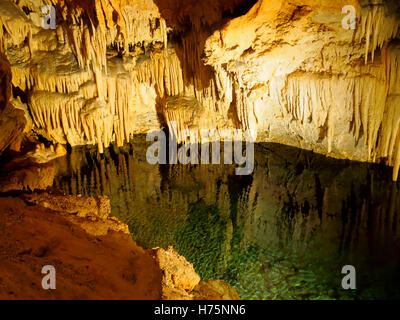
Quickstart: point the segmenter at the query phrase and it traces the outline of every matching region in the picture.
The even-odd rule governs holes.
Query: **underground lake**
[[[400,299],[400,287],[392,285],[400,282],[400,183],[392,182],[390,167],[328,158],[308,151],[276,144],[260,143],[255,145],[255,165],[253,174],[248,176],[235,176],[235,165],[151,165],[146,160],[146,148],[150,145],[143,136],[138,136],[122,148],[110,147],[101,156],[96,148],[84,147],[73,148],[66,157],[56,159],[58,171],[52,190],[69,195],[91,196],[104,195],[110,196],[112,215],[128,224],[133,239],[144,248],[173,246],[177,252],[191,262],[202,279],[223,279],[235,287],[242,299]],[[344,276],[341,269],[346,265],[353,265],[356,271],[356,290],[344,290],[341,283]]]

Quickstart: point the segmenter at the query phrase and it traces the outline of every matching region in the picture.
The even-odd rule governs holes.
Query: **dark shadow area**
[[[169,34],[169,40],[173,42],[174,47],[180,61],[184,76],[184,84],[193,84],[198,91],[209,87],[210,81],[214,76],[214,72],[212,67],[204,64],[203,57],[204,48],[207,38],[229,21],[242,15],[246,14],[258,0],[207,0],[199,2],[194,0],[190,1],[184,0],[154,0],[160,11],[162,17],[166,20],[167,26],[174,30]]]

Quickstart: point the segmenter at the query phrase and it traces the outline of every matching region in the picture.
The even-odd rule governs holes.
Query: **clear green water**
[[[194,265],[202,279],[225,279],[237,289],[242,299],[400,299],[400,184],[391,182],[391,170],[383,167],[334,160],[293,148],[270,144],[256,145],[256,164],[253,176],[235,177],[234,165],[154,166],[147,163],[145,157],[147,144],[142,137],[137,137],[132,144],[122,149],[110,148],[102,157],[93,148],[75,148],[68,157],[58,160],[59,173],[53,187],[68,194],[96,195],[103,194],[110,196],[114,215],[129,225],[134,241],[147,248],[173,246]],[[344,291],[341,286],[343,265],[354,265],[357,271],[357,291]]]

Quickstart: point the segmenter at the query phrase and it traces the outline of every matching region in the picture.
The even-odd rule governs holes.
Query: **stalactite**
[[[6,48],[8,45],[8,40],[11,45],[19,45],[23,43],[27,37],[31,36],[32,28],[34,28],[33,24],[29,20],[24,14],[13,2],[9,1],[2,1],[0,8],[0,29],[4,28],[6,32],[1,31],[0,47]]]
[[[388,12],[390,9],[382,3],[376,3],[361,8],[360,26],[357,29],[356,38],[358,42],[365,40],[365,64],[368,61],[369,53],[371,53],[371,61],[374,61],[375,52],[377,48],[382,48],[385,42],[395,37],[399,29],[400,23],[396,17],[396,15],[389,15]]]
[[[387,158],[388,165],[394,166],[394,178],[397,178],[398,164],[398,135],[400,118],[399,99],[399,60],[400,56],[398,46],[393,45],[387,50],[382,51],[383,64],[378,63],[359,66],[359,73],[363,76],[353,77],[347,76],[337,77],[329,75],[315,75],[296,73],[289,76],[285,85],[277,85],[273,81],[270,85],[270,92],[277,103],[281,104],[284,113],[290,114],[293,119],[301,123],[308,122],[313,122],[316,127],[322,127],[327,123],[327,148],[330,153],[335,144],[334,137],[335,118],[340,119],[340,113],[344,114],[348,113],[354,121],[352,129],[354,136],[354,144],[358,142],[361,136],[367,152],[366,157],[370,162],[382,158]],[[282,89],[286,94],[282,98]]]
[[[338,123],[343,126],[339,129],[350,136],[361,160],[378,161],[382,159],[393,167],[396,178],[400,160],[399,101],[400,87],[399,48],[387,43],[398,35],[399,23],[395,16],[388,13],[389,7],[380,2],[360,8],[358,27],[354,34],[355,56],[364,62],[350,61],[348,45],[330,54],[338,59],[331,59],[329,54],[322,58],[321,65],[310,72],[307,61],[287,74],[260,79],[242,80],[253,76],[251,69],[248,74],[235,73],[225,65],[207,65],[203,59],[203,50],[209,34],[198,17],[191,20],[191,32],[174,33],[180,40],[168,45],[168,28],[165,20],[152,0],[134,1],[94,0],[94,12],[85,12],[84,4],[75,6],[59,0],[51,0],[57,7],[60,24],[57,29],[47,34],[26,17],[21,9],[23,2],[16,5],[9,1],[2,1],[0,5],[0,47],[10,61],[13,85],[24,91],[33,91],[28,103],[36,129],[45,131],[53,140],[72,144],[97,144],[100,152],[114,141],[121,147],[137,130],[137,118],[143,107],[143,97],[149,100],[153,112],[163,112],[167,122],[177,121],[176,133],[183,142],[186,129],[196,130],[229,127],[251,130],[256,137],[263,120],[259,112],[268,112],[270,101],[280,109],[286,127],[294,125],[316,144],[320,142],[322,152],[335,154],[340,148]],[[350,63],[342,70],[337,70],[337,63],[344,60]],[[161,105],[160,110],[155,110],[156,101]],[[320,137],[315,138],[315,131],[320,131]],[[262,69],[262,65],[257,62],[255,68]],[[300,146],[304,137],[299,134]]]
[[[151,53],[149,57],[146,57],[138,63],[135,71],[134,71],[137,82],[148,83],[155,86],[158,94],[161,98],[165,95],[169,96],[173,96],[181,94],[185,92],[184,82],[179,59],[174,52],[167,51],[163,51],[156,53]]]
[[[113,118],[108,109],[105,102],[97,98],[87,102],[80,114],[85,134],[88,140],[97,142],[99,152],[102,153],[104,152],[104,146],[107,147],[109,146],[112,140],[113,124]]]
[[[189,141],[188,139],[192,139],[191,142],[203,142],[203,138],[209,141],[208,137],[202,135],[202,130],[207,130],[211,134],[215,134],[216,138],[220,136],[217,123],[211,114],[210,115],[204,106],[202,106],[196,98],[189,96],[174,96],[168,98],[165,104],[164,114],[170,131],[176,138],[178,143],[183,143]]]

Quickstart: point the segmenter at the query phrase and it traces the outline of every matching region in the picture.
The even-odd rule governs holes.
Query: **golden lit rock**
[[[94,0],[84,4],[73,1],[52,1],[58,11],[57,31],[43,29],[38,26],[39,8],[44,4],[40,0],[15,4],[10,0],[1,3],[2,50],[11,64],[12,84],[23,91],[30,91],[27,105],[36,131],[51,141],[72,145],[97,144],[100,153],[114,141],[121,146],[135,134],[166,126],[173,120],[178,122],[178,133],[188,128],[185,103],[171,108],[171,101],[185,96],[194,109],[197,103],[204,111],[190,116],[197,129],[236,127],[252,131],[259,141],[271,141],[308,149],[338,158],[385,163],[394,167],[394,179],[398,172],[400,151],[396,142],[400,132],[397,124],[398,46],[395,41],[399,27],[397,1],[336,1],[316,1],[288,2],[284,0],[269,2],[260,0],[246,13],[230,20],[222,18],[222,12],[228,12],[244,3],[238,0],[228,4],[213,1],[205,5],[184,4],[178,1]],[[357,29],[344,30],[342,9],[346,4],[356,7]],[[24,13],[22,5],[29,6],[29,14]],[[180,32],[186,28],[191,31],[184,35]],[[202,26],[219,26],[213,30]],[[169,33],[175,40],[167,41]]]

